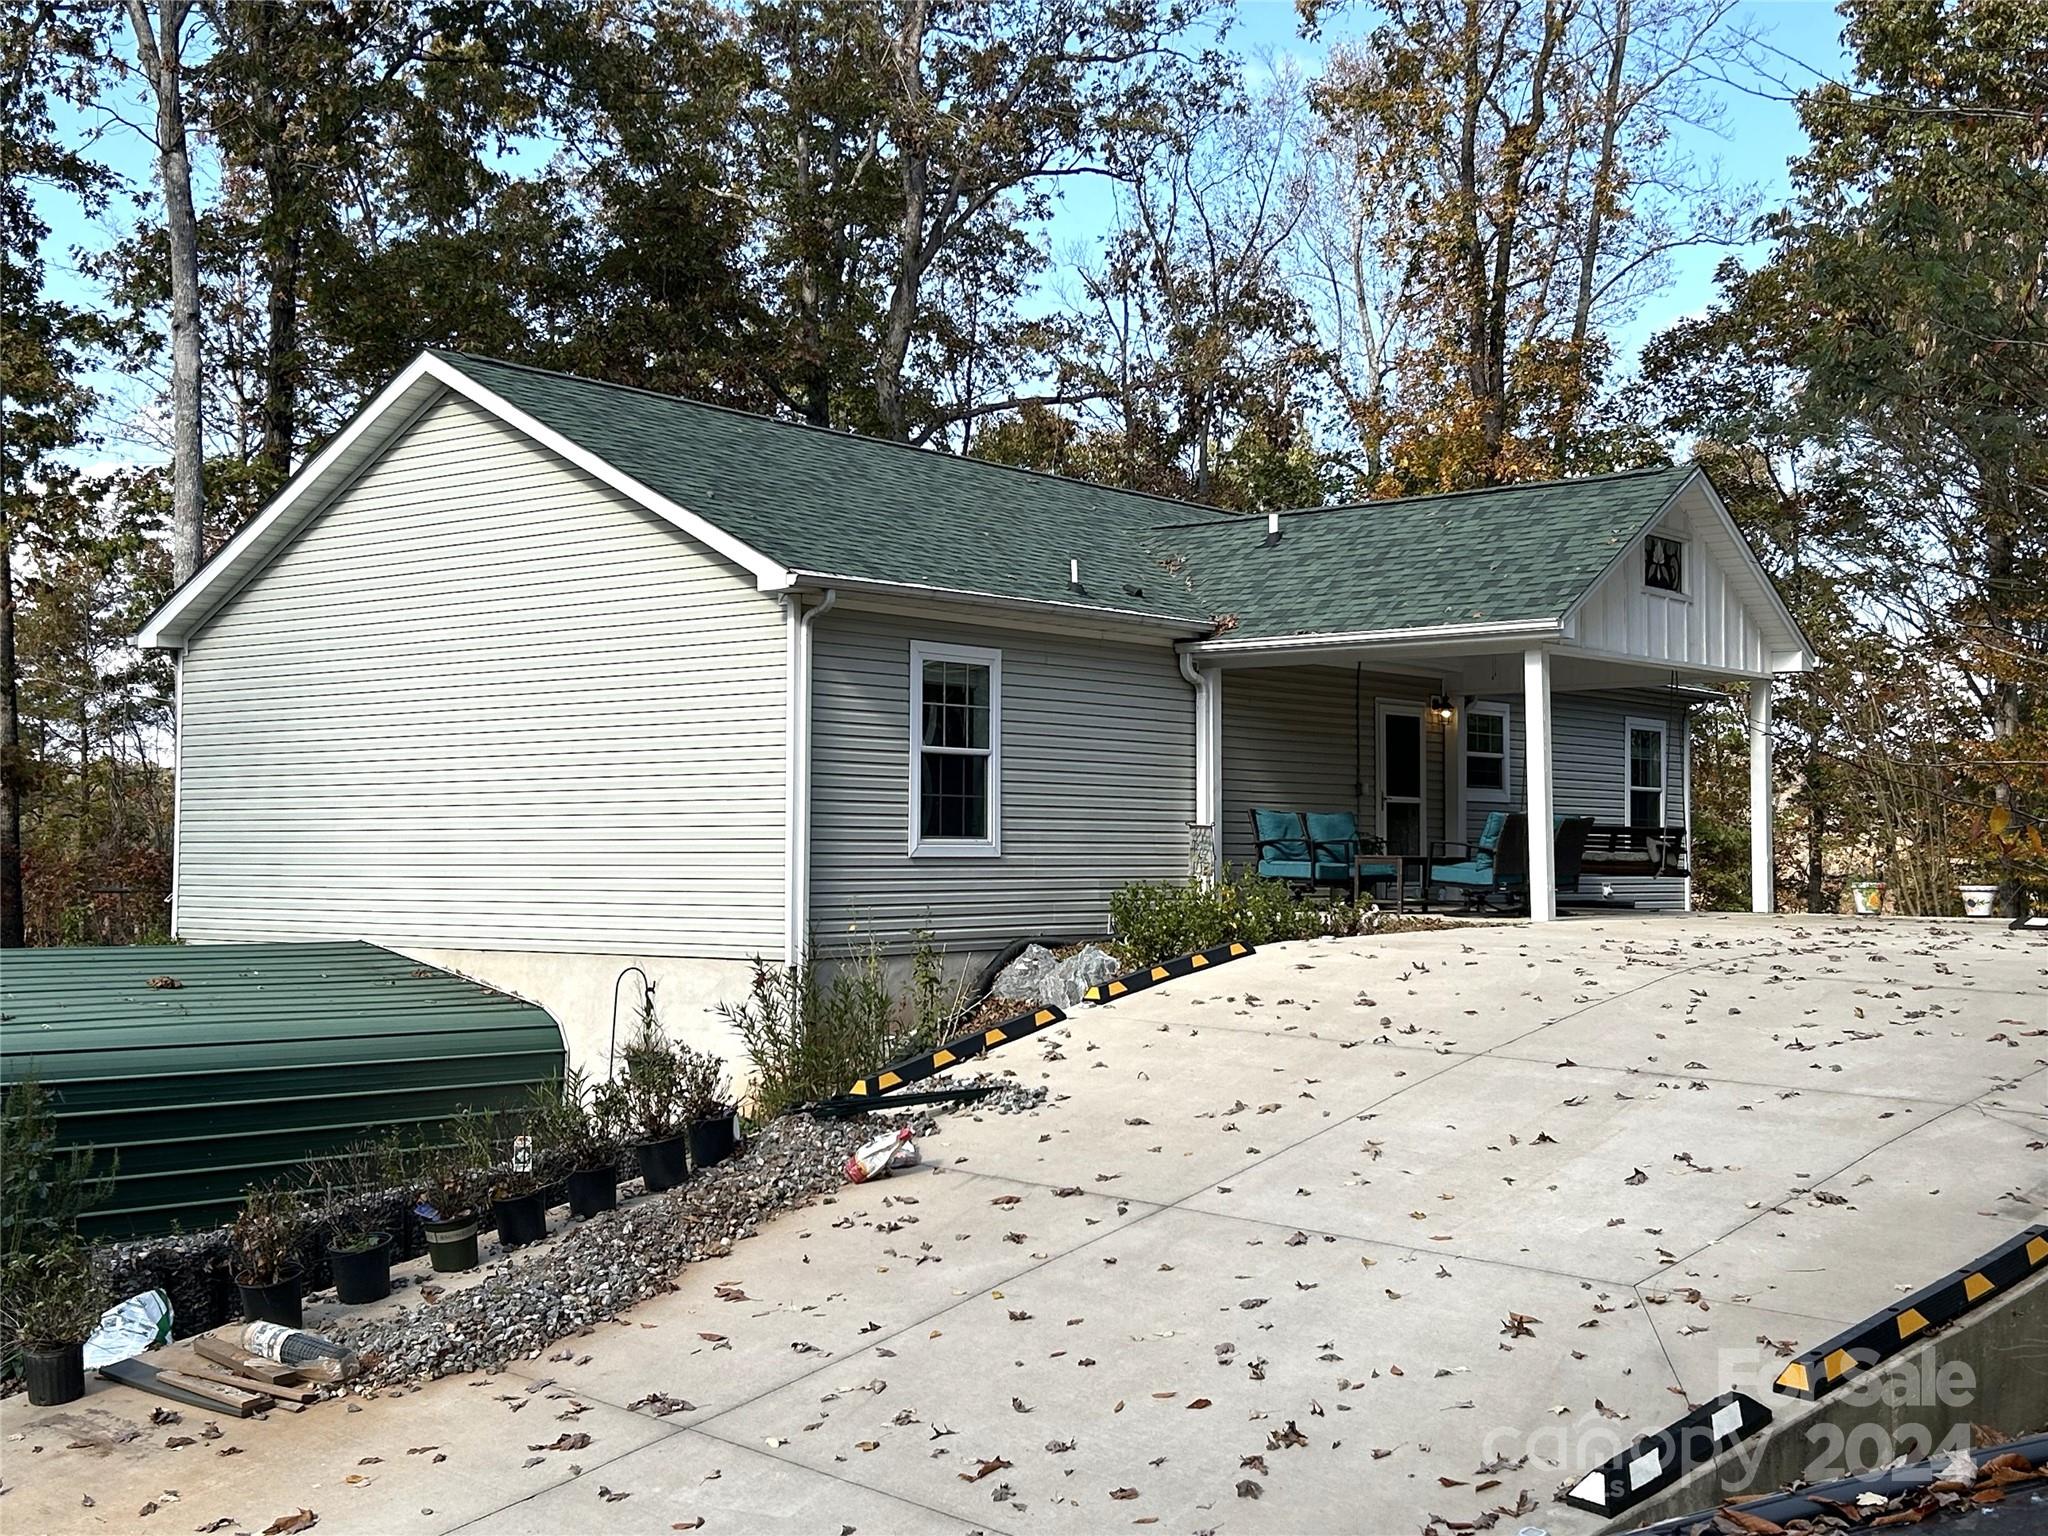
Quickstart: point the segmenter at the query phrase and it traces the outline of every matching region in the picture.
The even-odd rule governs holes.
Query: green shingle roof
[[[446,351],[436,354],[529,416],[785,567],[817,575],[1120,610],[1184,622],[1194,634],[1226,614],[1244,638],[1559,618],[1694,472],[1669,468],[1287,513],[1281,543],[1267,547],[1265,520],[1184,503]],[[1069,589],[1069,560],[1080,559],[1083,591]]]
[[[1281,540],[1270,544],[1263,518],[1156,530],[1159,550],[1186,560],[1185,574],[1208,614],[1235,619],[1231,634],[1249,638],[1553,620],[1561,617],[1694,473],[1666,468],[1283,514]]]
[[[1204,616],[1183,588],[1177,591],[1149,552],[1145,536],[1153,523],[1229,515],[1146,495],[460,354],[437,354],[525,413],[659,493],[791,569],[863,580],[929,585],[962,592],[1068,603],[1200,621]],[[1069,560],[1081,561],[1084,593],[1069,590]]]

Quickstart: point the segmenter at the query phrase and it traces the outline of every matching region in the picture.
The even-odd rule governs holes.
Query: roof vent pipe
[[[1266,542],[1269,546],[1280,542],[1281,537],[1280,514],[1276,511],[1268,514]]]
[[[1080,591],[1082,587],[1078,557],[1070,560],[1070,571],[1068,585],[1071,590]]]

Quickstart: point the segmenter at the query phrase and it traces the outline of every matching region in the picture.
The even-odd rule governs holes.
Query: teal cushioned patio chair
[[[1249,811],[1255,847],[1255,869],[1258,876],[1304,885],[1313,883],[1310,844],[1303,816],[1300,812],[1254,808]]]
[[[1527,883],[1527,817],[1521,812],[1491,812],[1477,843],[1432,842],[1427,884],[1459,891],[1473,909],[1484,906],[1495,895],[1525,896]],[[1454,849],[1466,851],[1465,858],[1441,863]]]
[[[1440,865],[1432,863],[1428,876],[1429,884],[1447,886],[1462,892],[1472,907],[1483,907],[1492,896],[1513,896],[1525,902],[1528,881],[1527,818],[1523,813],[1492,812],[1468,859]],[[1554,887],[1560,892],[1574,892],[1578,889],[1585,845],[1594,821],[1592,817],[1554,815]],[[1453,848],[1467,847],[1461,844],[1433,843],[1432,858]]]
[[[1368,857],[1357,864],[1356,877],[1363,884],[1395,880],[1398,866],[1391,862],[1375,862],[1370,855],[1384,851],[1379,839],[1360,836],[1356,816],[1351,812],[1306,812],[1304,820],[1316,864],[1316,884],[1351,886],[1353,879],[1353,865],[1362,853]]]

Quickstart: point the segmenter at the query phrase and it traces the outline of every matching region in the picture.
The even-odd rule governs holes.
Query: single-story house
[[[386,944],[544,1003],[586,1057],[609,1026],[613,980],[633,962],[658,973],[668,1002],[698,1008],[743,989],[756,956],[779,960],[857,929],[900,953],[920,928],[964,958],[1024,935],[1100,932],[1115,888],[1253,856],[1250,808],[1348,809],[1398,851],[1473,838],[1490,810],[1525,807],[1532,827],[1575,812],[1612,826],[1683,828],[1689,819],[1688,710],[1703,689],[1752,682],[1756,905],[1769,907],[1769,680],[1808,665],[1810,648],[1702,472],[1670,468],[1250,517],[459,354],[430,350],[405,369],[149,621],[139,640],[178,659],[174,932],[192,942],[355,938]],[[1684,907],[1684,878],[1588,876],[1642,906]],[[1554,917],[1550,839],[1530,838],[1533,919]]]

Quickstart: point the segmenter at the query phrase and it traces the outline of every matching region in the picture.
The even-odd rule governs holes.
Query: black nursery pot
[[[75,1401],[84,1395],[83,1341],[40,1347],[22,1345],[19,1354],[29,1402],[33,1406],[54,1406]]]
[[[494,1224],[501,1244],[509,1249],[543,1240],[547,1235],[545,1198],[541,1192],[492,1200]]]
[[[731,1156],[737,1148],[736,1114],[729,1108],[720,1115],[693,1124],[688,1133],[690,1159],[693,1166],[700,1170],[714,1166]]]
[[[391,1240],[388,1234],[379,1233],[369,1248],[349,1251],[338,1250],[330,1246],[327,1253],[338,1303],[349,1305],[362,1305],[382,1300],[390,1295]]]
[[[618,1174],[616,1167],[573,1170],[567,1177],[568,1200],[572,1217],[587,1218],[616,1207]]]
[[[656,1142],[641,1145],[636,1149],[640,1168],[648,1191],[666,1190],[683,1183],[687,1175],[689,1135],[684,1133]]]
[[[295,1329],[303,1327],[303,1308],[301,1286],[303,1273],[298,1266],[291,1266],[282,1278],[272,1283],[259,1285],[236,1282],[243,1318],[247,1322],[267,1321]]]

